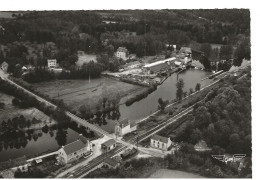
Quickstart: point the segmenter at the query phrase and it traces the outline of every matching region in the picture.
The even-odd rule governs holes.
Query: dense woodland
[[[209,59],[227,59],[231,57],[238,59],[237,64],[244,58],[250,59],[250,11],[245,9],[236,10],[226,9],[224,10],[166,10],[154,11],[150,10],[98,11],[37,11],[25,12],[21,14],[15,14],[13,19],[0,19],[0,24],[3,28],[0,29],[0,63],[6,60],[9,64],[9,70],[13,75],[17,77],[21,76],[21,67],[26,64],[30,64],[34,66],[46,66],[48,58],[56,58],[59,64],[66,69],[73,71],[73,75],[63,74],[62,78],[85,78],[89,75],[78,75],[81,74],[93,74],[86,69],[80,71],[74,66],[77,59],[77,51],[80,50],[99,55],[98,64],[93,65],[98,69],[96,74],[91,75],[94,77],[98,77],[99,72],[105,70],[117,71],[121,63],[113,57],[113,54],[119,46],[125,46],[131,53],[135,53],[139,57],[150,55],[157,55],[171,49],[170,46],[167,50],[166,44],[176,44],[178,49],[182,46],[189,46],[193,48],[204,52],[206,64]],[[26,78],[31,82],[43,80],[45,77],[36,80],[33,73]],[[214,49],[210,48],[210,44],[222,44],[221,49]],[[129,35],[128,32],[135,32],[137,35]],[[103,20],[110,21],[112,23],[104,23]]]

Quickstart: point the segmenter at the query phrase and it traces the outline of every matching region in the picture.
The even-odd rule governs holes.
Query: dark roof
[[[67,155],[71,154],[79,150],[84,148],[85,146],[86,148],[86,144],[84,143],[80,140],[77,140],[73,142],[68,144],[63,147],[64,150]]]
[[[80,140],[85,144],[89,143],[88,142],[88,139],[86,138],[81,134],[79,136],[79,140]]]
[[[117,51],[122,52],[127,52],[128,50],[124,47],[119,47],[117,50]]]
[[[102,144],[102,145],[109,146],[110,146],[116,143],[117,142],[113,139],[111,139],[103,143]]]
[[[156,135],[154,135],[150,138],[161,142],[168,143],[168,138],[160,136],[155,134]]]
[[[117,165],[119,162],[113,159],[109,158],[108,158],[104,160],[104,163],[108,164],[113,167],[117,166]]]

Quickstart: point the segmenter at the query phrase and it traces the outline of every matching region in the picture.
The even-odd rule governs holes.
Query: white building
[[[124,47],[120,47],[117,49],[116,56],[118,58],[120,58],[124,60],[127,60],[128,54],[128,50]]]
[[[171,142],[170,138],[163,137],[155,134],[155,135],[152,136],[150,140],[150,145],[151,147],[163,150],[168,150],[168,149],[172,144],[172,140]]]
[[[116,148],[116,141],[113,139],[111,139],[101,144],[102,151],[103,149],[106,153],[107,152],[115,148]]]
[[[92,143],[84,137],[81,135],[80,135],[78,140],[77,140],[62,147],[58,152],[58,159],[62,164],[66,164],[76,160],[82,157],[82,156],[91,154],[92,147]]]
[[[57,67],[57,60],[55,59],[49,59],[47,60],[48,64],[48,68],[55,67]]]
[[[118,136],[124,136],[124,135],[134,131],[137,130],[137,125],[133,123],[130,123],[130,121],[126,119],[126,120],[121,121],[116,124],[115,127],[115,134]]]

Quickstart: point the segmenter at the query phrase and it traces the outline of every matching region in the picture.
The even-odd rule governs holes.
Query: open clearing
[[[6,121],[15,117],[22,115],[27,119],[31,120],[35,117],[38,120],[42,121],[42,123],[49,123],[52,121],[50,117],[46,115],[42,112],[35,108],[33,108],[21,109],[13,106],[12,104],[12,100],[14,97],[8,95],[1,92],[0,93],[0,102],[4,102],[5,104],[5,105],[4,109],[0,109],[0,123],[5,120]],[[40,125],[40,123],[37,124]]]
[[[123,99],[127,99],[136,94],[142,92],[146,90],[146,88],[136,85],[126,83],[112,79],[104,77],[97,79],[92,79],[89,84],[89,80],[61,80],[32,84],[34,88],[38,91],[49,96],[49,97],[63,100],[65,104],[69,106],[73,110],[78,110],[80,106],[84,105],[88,105],[92,109],[96,107],[101,104],[103,97],[107,97],[111,100],[120,98],[127,96],[128,98]]]

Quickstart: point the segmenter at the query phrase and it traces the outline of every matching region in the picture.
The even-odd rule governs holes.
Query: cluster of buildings
[[[182,47],[176,56],[167,59],[144,65],[142,69],[145,74],[153,74],[166,72],[173,69],[177,68],[178,69],[185,69],[186,67],[187,66],[191,64],[192,60],[192,53],[191,48],[187,47]]]

